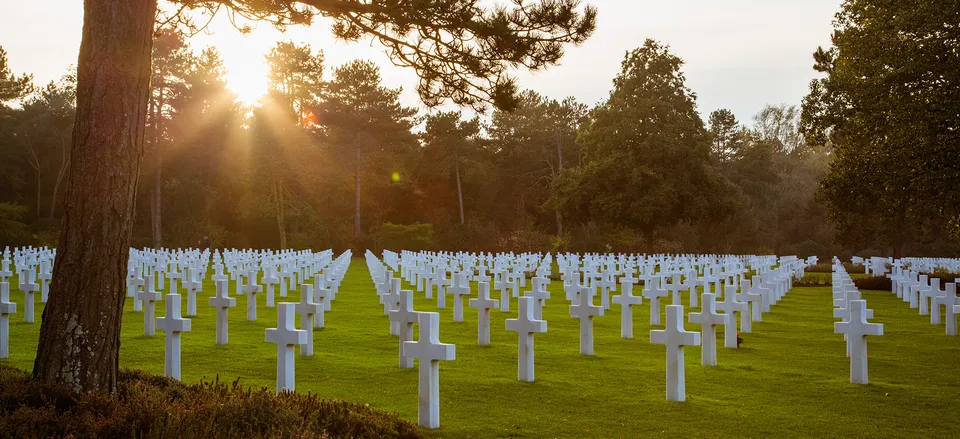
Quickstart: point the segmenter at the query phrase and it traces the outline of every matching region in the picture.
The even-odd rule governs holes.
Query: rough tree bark
[[[50,220],[54,219],[58,200],[59,188],[69,168],[69,148],[67,145],[68,141],[65,137],[61,139],[61,164],[55,182],[52,193],[52,198],[50,206],[49,215]]]
[[[459,207],[460,222],[461,226],[465,224],[464,209],[462,193],[461,182],[459,168],[459,161],[457,156],[455,154],[455,169],[457,188]]]
[[[38,350],[33,372],[35,378],[45,383],[58,384],[82,392],[116,390],[122,312],[125,295],[126,266],[132,229],[137,182],[142,156],[150,74],[152,38],[156,0],[85,0],[82,39],[78,61],[77,109],[71,152],[71,169],[67,180],[64,216],[48,303],[43,313]]]
[[[354,223],[355,231],[355,244],[360,245],[361,230],[360,205],[361,198],[360,196],[361,178],[360,174],[361,170],[361,161],[360,138],[358,133],[355,137],[355,208],[355,219]]]

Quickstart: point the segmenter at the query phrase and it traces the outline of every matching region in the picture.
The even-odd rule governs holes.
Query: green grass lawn
[[[826,288],[796,288],[746,335],[741,350],[725,349],[718,334],[718,367],[701,367],[699,347],[686,348],[686,403],[665,402],[665,348],[649,343],[649,304],[635,307],[635,340],[621,340],[619,306],[596,319],[595,357],[579,356],[579,321],[571,318],[559,281],[549,285],[553,296],[543,312],[550,331],[536,336],[536,383],[517,382],[517,334],[505,331],[504,319],[514,317],[518,306],[514,298],[510,315],[493,310],[491,347],[477,346],[476,310],[465,308],[466,323],[452,322],[452,300],[441,312],[440,341],[457,344],[456,361],[441,362],[441,429],[427,433],[433,437],[462,438],[516,437],[537,438],[740,437],[960,437],[960,337],[946,337],[942,325],[936,326],[887,291],[863,292],[879,323],[885,323],[885,336],[869,338],[870,386],[849,385],[849,365],[842,336],[834,333],[830,290]],[[326,320],[327,328],[314,331],[315,356],[297,358],[297,391],[369,404],[417,422],[417,369],[399,370],[397,339],[389,335],[389,327],[362,259],[355,259]],[[184,382],[219,379],[272,388],[275,384],[276,345],[265,343],[264,329],[276,326],[276,308],[267,309],[261,294],[258,321],[246,322],[244,297],[230,313],[230,345],[215,346],[214,309],[206,305],[216,290],[208,280],[198,300],[199,316],[193,319],[193,331],[182,336],[182,371]],[[143,317],[127,300],[122,335],[120,366],[163,374],[164,332],[152,338],[143,337]],[[1,362],[29,370],[33,366],[42,308],[37,294],[37,323],[23,323],[23,297],[13,279],[11,295],[18,303],[18,314],[11,319],[11,358]],[[438,311],[419,294],[414,306],[421,311]],[[297,302],[299,292],[283,300]],[[687,323],[686,330],[699,330],[698,326]]]

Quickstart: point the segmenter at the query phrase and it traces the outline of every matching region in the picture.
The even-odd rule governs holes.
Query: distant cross
[[[272,264],[266,266],[265,270],[265,274],[263,278],[263,283],[265,286],[265,290],[266,306],[271,308],[275,306],[274,285],[279,284],[280,280],[276,275],[276,267]],[[283,297],[286,297],[286,291],[283,292]]]
[[[139,273],[137,273],[133,276],[127,278],[128,295],[134,298],[134,311],[141,311],[141,302],[138,296],[139,292],[144,285],[144,279],[140,277]]]
[[[582,287],[578,299],[578,304],[570,306],[570,313],[573,318],[580,319],[580,353],[583,355],[594,355],[593,317],[603,315],[603,308],[598,306],[594,306],[592,302],[591,287]]]
[[[295,391],[295,369],[294,346],[306,344],[308,331],[296,329],[295,322],[296,311],[294,303],[280,302],[278,306],[278,328],[266,328],[266,342],[278,344],[277,377],[276,390],[278,394],[285,390],[291,392]]]
[[[754,308],[759,314],[759,304],[756,302],[760,296],[751,292],[751,283],[749,279],[743,279],[741,282],[740,292],[735,295],[737,301],[745,303],[747,307],[745,312],[741,313],[741,324],[740,331],[744,333],[752,333],[752,321],[754,320],[752,316]]]
[[[538,320],[542,320],[542,309],[546,304],[546,300],[551,298],[551,294],[546,288],[549,283],[549,279],[537,276],[531,279],[531,290],[526,295],[535,299],[534,318]]]
[[[45,258],[40,261],[40,266],[38,278],[40,282],[41,302],[46,303],[48,299],[49,285],[52,278],[50,263],[48,259]]]
[[[670,305],[666,307],[666,330],[650,330],[650,342],[654,344],[661,344],[666,345],[666,401],[684,402],[685,398],[684,346],[700,346],[700,333],[686,331],[683,327],[683,307],[679,305]]]
[[[700,313],[690,313],[689,318],[691,323],[695,323],[701,325],[701,364],[705,366],[717,366],[716,334],[716,326],[723,324],[728,328],[727,322],[731,316],[727,314],[723,314],[717,313],[715,300],[716,296],[711,293],[705,293],[702,298],[703,300],[703,306]]]
[[[314,285],[313,290],[314,303],[315,301],[319,306],[316,313],[313,318],[314,322],[314,328],[321,329],[325,327],[325,312],[331,309],[332,293],[329,288],[319,288]]]
[[[150,276],[145,276],[145,282],[147,286],[146,290],[138,293],[139,300],[143,301],[144,323],[144,335],[151,337],[155,335],[155,302],[161,299],[161,293],[154,291],[153,282]]]
[[[28,323],[33,323],[35,313],[34,309],[35,301],[35,293],[39,291],[39,285],[35,283],[35,272],[33,268],[28,267],[21,271],[19,289],[25,293],[24,317],[24,321]]]
[[[647,299],[650,303],[650,326],[659,326],[660,324],[661,310],[660,299],[665,297],[669,294],[668,291],[661,289],[660,286],[659,278],[655,278],[650,282],[648,282],[642,293],[642,297]]]
[[[236,306],[236,299],[229,296],[228,278],[221,274],[210,277],[215,282],[216,292],[216,296],[209,298],[209,305],[216,308],[216,345],[224,345],[228,344],[228,309]]]
[[[469,299],[469,307],[478,309],[478,345],[490,345],[490,309],[495,308],[499,306],[498,300],[492,300],[490,297],[490,285],[486,282],[478,282],[478,298],[473,298]]]
[[[313,301],[313,285],[306,283],[301,286],[301,300],[295,305],[295,309],[300,318],[300,328],[306,332],[306,342],[300,346],[300,356],[313,356],[313,322],[314,316],[322,311],[322,306]]]
[[[166,376],[179,380],[181,379],[181,354],[180,341],[182,332],[189,332],[191,329],[191,320],[182,318],[180,313],[181,307],[181,296],[178,294],[167,294],[165,300],[165,316],[156,320],[157,329],[166,332],[165,339],[165,359],[164,372]]]
[[[543,333],[547,331],[547,321],[534,318],[533,311],[536,306],[534,297],[523,297],[519,299],[519,314],[517,319],[506,319],[506,331],[518,332],[518,379],[521,381],[530,382],[534,382],[534,333]]]
[[[737,314],[741,319],[741,325],[750,323],[749,318],[744,318],[743,313],[748,310],[748,304],[737,301],[736,297],[737,287],[732,285],[727,285],[723,300],[715,304],[717,310],[725,313],[728,317],[724,324],[724,346],[727,348],[738,348],[737,337]]]
[[[243,294],[245,294],[247,302],[247,321],[255,321],[257,318],[257,303],[256,294],[262,292],[262,286],[258,285],[256,281],[257,275],[256,270],[248,270],[247,275],[248,283],[243,285],[242,290]]]
[[[403,344],[402,351],[404,356],[416,358],[419,362],[418,417],[418,425],[424,428],[431,429],[439,428],[439,361],[449,361],[455,359],[455,345],[439,343],[439,313],[421,313],[418,320],[420,334],[418,341],[408,341]]]
[[[187,316],[197,316],[197,306],[196,295],[201,287],[201,282],[197,280],[199,276],[196,268],[190,268],[186,270],[187,275],[185,280],[183,281],[183,285],[187,290]]]
[[[633,339],[633,313],[632,306],[642,304],[642,297],[633,295],[633,287],[637,280],[629,276],[621,277],[621,294],[613,298],[613,302],[621,306],[621,337],[625,339]]]
[[[449,292],[453,295],[454,307],[453,322],[463,322],[463,302],[462,297],[471,295],[471,290],[465,273],[458,273],[454,275],[456,280],[456,285],[450,287]]]
[[[399,367],[405,369],[413,368],[414,363],[412,357],[407,357],[403,355],[403,346],[405,342],[413,341],[413,325],[418,323],[420,312],[416,312],[413,307],[413,291],[409,290],[401,290],[399,293],[399,306],[390,312],[389,317],[390,321],[398,326],[399,344]]]
[[[835,322],[835,332],[847,335],[851,344],[850,361],[850,382],[856,384],[868,384],[867,348],[866,341],[866,336],[883,336],[883,324],[868,323],[866,313],[866,300],[855,300],[850,303],[850,322]]]
[[[958,310],[955,306],[960,305],[960,300],[957,296],[955,283],[947,283],[945,286],[945,295],[937,298],[935,303],[934,314],[939,317],[941,305],[945,308],[946,326],[946,336],[957,336],[957,326],[956,314]]]

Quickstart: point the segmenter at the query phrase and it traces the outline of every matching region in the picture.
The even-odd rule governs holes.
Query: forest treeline
[[[139,181],[133,246],[186,247],[355,248],[463,249],[478,251],[536,251],[705,252],[814,255],[887,254],[896,251],[928,255],[955,255],[958,247],[939,229],[928,225],[895,244],[881,233],[868,236],[849,224],[837,229],[829,221],[820,183],[828,173],[835,154],[831,139],[804,136],[799,106],[769,104],[748,121],[738,121],[730,110],[716,110],[704,121],[696,109],[696,94],[686,85],[682,60],[665,45],[651,40],[626,54],[607,100],[595,105],[523,91],[517,110],[471,117],[459,112],[428,111],[400,104],[400,90],[384,87],[376,64],[361,60],[329,67],[321,50],[290,42],[279,42],[267,56],[269,92],[255,107],[243,106],[227,86],[223,62],[215,48],[194,49],[180,33],[164,31],[156,35],[143,164]],[[31,76],[13,74],[5,53],[0,56],[0,245],[57,244],[66,172],[83,172],[69,167],[69,152],[75,109],[75,77],[71,72],[45,86],[34,85]]]

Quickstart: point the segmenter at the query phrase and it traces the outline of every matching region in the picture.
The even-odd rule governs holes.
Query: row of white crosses
[[[211,257],[208,251],[131,250],[131,258],[128,267],[128,285],[144,315],[144,334],[153,337],[156,328],[166,332],[165,375],[180,379],[180,333],[190,332],[191,322],[180,315],[181,301],[176,280],[182,279],[189,296],[187,316],[196,316],[196,293],[200,291],[203,278],[208,270]],[[302,305],[296,310],[310,320],[312,327],[315,314],[320,316],[318,327],[323,327],[322,313],[329,308],[329,302],[314,303],[315,298],[330,299],[334,296],[325,288],[328,283],[338,286],[349,265],[350,252],[345,253],[324,270],[323,277],[312,271],[324,269],[330,258],[330,250],[314,254],[308,251],[275,253],[270,251],[240,251],[228,250],[221,254],[216,250],[212,257],[214,273],[211,277],[216,287],[216,296],[209,298],[209,305],[216,308],[216,343],[222,345],[228,344],[228,309],[236,306],[236,299],[229,296],[229,277],[224,273],[225,261],[229,261],[229,270],[235,272],[239,291],[247,295],[249,320],[256,320],[256,294],[262,290],[256,281],[261,267],[266,267],[265,277],[269,281],[270,275],[278,266],[285,265],[303,281]],[[155,282],[154,276],[166,278],[169,282],[165,317],[155,319],[155,303],[161,299],[162,294],[154,289],[156,285],[163,286],[164,282]],[[312,331],[306,331],[306,340],[301,351],[301,355],[312,355]],[[278,391],[286,387],[286,367],[278,368]],[[291,276],[291,286],[297,281]],[[306,282],[319,282],[315,286]]]
[[[868,322],[873,316],[873,311],[867,308],[866,301],[862,299],[860,293],[839,261],[835,259],[832,277],[834,308],[834,317],[843,319],[835,324],[835,333],[845,334],[847,355],[850,359],[850,381],[854,384],[868,384],[868,369],[866,336],[883,336],[883,325]]]
[[[282,302],[277,305],[278,313],[278,323],[276,328],[266,329],[265,337],[266,342],[276,344],[278,350],[276,392],[295,391],[295,363],[294,348],[299,345],[301,356],[313,356],[313,330],[316,326],[315,316],[321,316],[335,295],[326,293],[334,291],[326,288],[326,284],[312,284],[305,282],[302,284],[301,299],[299,303]],[[330,285],[339,285],[349,267],[352,252],[348,250],[331,263],[325,272],[331,273],[326,277],[313,277],[314,282],[330,282]],[[301,280],[309,280],[311,276],[308,271],[298,271]],[[319,296],[324,298],[327,302],[317,302],[318,290],[325,292]],[[296,328],[296,316],[300,317],[300,329]],[[311,265],[314,269],[319,265]]]
[[[957,285],[960,279],[956,279],[952,282],[946,282],[941,290],[941,279],[921,273],[927,273],[943,270],[949,272],[955,272],[960,271],[960,260],[954,259],[937,259],[926,258],[909,260],[894,260],[891,265],[893,270],[888,276],[891,280],[892,293],[905,302],[909,303],[910,308],[917,309],[921,316],[929,315],[931,324],[937,325],[944,324],[946,336],[957,336],[957,317],[960,313],[960,299],[957,295]],[[945,320],[941,319],[945,314]]]
[[[564,289],[571,303],[570,315],[581,320],[581,354],[593,355],[593,318],[599,316],[613,303],[621,306],[621,337],[633,338],[632,306],[642,303],[642,296],[633,296],[633,287],[639,279],[645,280],[645,294],[655,302],[673,292],[674,304],[667,308],[667,328],[662,331],[651,331],[651,342],[667,345],[667,400],[685,400],[683,373],[683,346],[700,345],[701,335],[704,341],[702,363],[708,366],[716,366],[716,326],[723,324],[726,328],[725,346],[737,348],[736,319],[734,313],[739,312],[748,332],[751,316],[749,305],[754,305],[757,320],[790,290],[794,278],[801,275],[807,262],[796,258],[752,257],[745,263],[739,260],[727,260],[725,266],[718,260],[697,265],[671,266],[664,257],[642,265],[640,278],[634,278],[637,263],[632,257],[597,263],[596,256],[586,255],[581,269],[579,255],[559,255],[558,260],[564,280]],[[390,315],[391,333],[400,337],[400,368],[413,367],[412,359],[404,356],[403,346],[412,339],[412,328],[421,315],[413,309],[413,291],[400,291],[400,279],[392,278],[393,270],[399,268],[404,279],[415,285],[426,285],[428,300],[431,282],[436,283],[437,273],[452,273],[452,291],[459,303],[460,292],[470,295],[469,277],[477,281],[478,297],[470,299],[470,306],[478,310],[478,344],[490,344],[490,310],[510,299],[509,290],[502,287],[506,270],[494,267],[491,278],[482,263],[476,265],[477,273],[473,273],[475,259],[463,254],[403,253],[384,252],[384,264],[368,251],[367,264],[385,312]],[[539,254],[530,258],[537,267],[531,290],[519,299],[520,312],[518,319],[507,319],[507,330],[518,332],[518,380],[534,381],[534,334],[546,332],[547,323],[541,319],[543,299],[550,296],[546,291],[551,260],[549,255],[538,264]],[[697,286],[704,286],[702,312],[690,314],[691,322],[701,324],[700,334],[683,330],[683,308],[679,303],[679,291],[690,291],[691,306],[698,306]],[[747,263],[760,273],[753,281],[741,279]],[[490,299],[490,279],[501,292],[501,300]],[[651,320],[659,323],[659,304],[651,312]],[[593,305],[596,288],[600,288],[601,306]],[[738,293],[735,281],[741,281],[744,286],[743,296]],[[454,321],[462,321],[462,313],[458,313],[455,305]],[[621,295],[611,297],[616,291],[620,274]],[[421,419],[421,425],[430,428],[433,421]],[[727,281],[726,294],[722,294],[722,281]],[[739,302],[737,297],[744,297],[748,302]],[[718,294],[726,300],[717,303]],[[665,272],[673,281],[667,283]],[[529,264],[523,269],[534,271]]]

